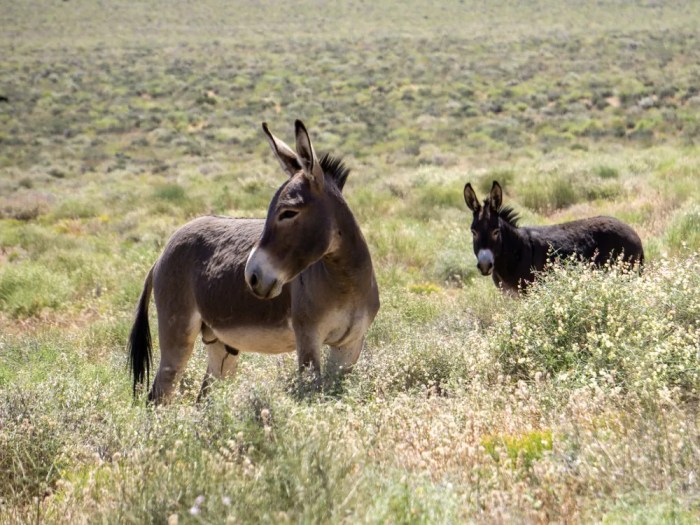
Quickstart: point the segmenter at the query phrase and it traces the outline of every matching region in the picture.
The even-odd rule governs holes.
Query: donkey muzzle
[[[477,267],[480,271],[482,275],[486,276],[491,274],[493,269],[494,261],[493,251],[487,249],[483,249],[478,251],[477,258]]]
[[[261,299],[270,299],[278,296],[281,292],[284,281],[280,278],[280,274],[271,263],[269,257],[265,251],[254,248],[249,255],[245,268],[245,280],[250,289],[255,296]]]

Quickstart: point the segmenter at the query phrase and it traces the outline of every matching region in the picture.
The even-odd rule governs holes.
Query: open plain
[[[0,510],[0,523],[698,523],[700,515],[700,2],[688,1],[617,0],[403,1],[296,2],[200,0],[106,1],[0,1]],[[296,357],[244,354],[235,380],[216,384],[206,404],[194,404],[207,361],[199,341],[174,404],[154,409],[132,398],[125,346],[144,277],[175,229],[200,214],[264,217],[271,197],[284,178],[259,126],[265,120],[279,137],[291,142],[295,118],[304,119],[316,149],[342,157],[352,170],[344,193],[369,243],[383,303],[353,374],[337,386],[314,393],[297,380]],[[647,263],[641,276],[617,266],[601,273],[573,263],[557,266],[522,298],[503,295],[477,271],[462,188],[468,180],[484,196],[495,178],[526,224],[547,224],[604,213],[631,223],[643,240]]]

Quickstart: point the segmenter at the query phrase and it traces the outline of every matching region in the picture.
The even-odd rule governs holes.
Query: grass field
[[[573,2],[548,0],[424,2],[238,2],[233,1],[0,1],[0,437],[0,523],[697,523],[700,519],[700,97],[700,4],[692,1],[610,0]],[[370,245],[383,301],[356,371],[336,390],[309,394],[297,386],[295,356],[243,355],[236,380],[218,384],[205,406],[193,405],[206,364],[200,342],[173,405],[155,410],[132,398],[124,347],[144,277],[172,232],[189,219],[205,214],[262,217],[283,176],[259,127],[266,120],[277,136],[292,142],[294,118],[304,119],[317,149],[342,156],[352,169],[345,193]],[[496,178],[526,224],[546,224],[598,214],[611,214],[633,225],[644,241],[648,264],[641,277],[616,267],[604,273],[569,264],[558,267],[521,299],[504,296],[476,272],[462,187],[470,180],[482,196]]]

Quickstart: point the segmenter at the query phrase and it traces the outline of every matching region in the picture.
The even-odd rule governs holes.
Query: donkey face
[[[269,132],[267,125],[263,123],[263,129],[282,168],[291,177],[277,191],[270,204],[263,232],[258,245],[251,251],[245,269],[245,279],[252,292],[260,298],[273,298],[281,292],[283,285],[296,277],[299,273],[322,257],[329,249],[331,242],[332,221],[331,204],[324,188],[324,175],[303,123],[296,120],[296,152]]]
[[[477,260],[477,267],[483,275],[488,275],[492,272],[495,260],[502,252],[502,242],[498,210],[502,203],[502,190],[498,182],[494,181],[488,198],[484,200],[483,207],[480,203],[470,183],[465,184],[464,196],[467,206],[473,213],[473,220],[471,226],[471,230],[473,237],[473,247]]]

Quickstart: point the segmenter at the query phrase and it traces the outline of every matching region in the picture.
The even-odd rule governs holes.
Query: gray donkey
[[[367,244],[342,194],[348,170],[340,160],[327,155],[317,158],[303,122],[296,120],[296,152],[269,132],[266,124],[261,125],[275,155],[288,178],[276,192],[270,204],[266,219],[241,219],[209,216],[196,219],[177,230],[146,277],[129,340],[129,356],[135,395],[138,385],[148,381],[152,362],[151,339],[147,313],[150,295],[153,290],[157,312],[161,359],[149,397],[150,402],[161,403],[168,400],[192,353],[196,338],[200,332],[208,353],[208,366],[199,397],[203,396],[214,378],[229,377],[236,371],[239,352],[279,353],[297,351],[300,370],[311,368],[318,376],[321,368],[321,346],[330,345],[328,368],[334,374],[350,370],[357,360],[362,349],[365,335],[379,308],[378,289]]]

